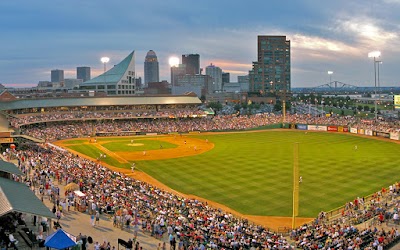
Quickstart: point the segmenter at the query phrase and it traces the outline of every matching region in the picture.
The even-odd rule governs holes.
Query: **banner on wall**
[[[350,133],[358,134],[356,133],[358,132],[357,128],[350,128]]]
[[[336,126],[327,126],[327,131],[332,132],[338,132],[338,127]]]
[[[327,126],[312,125],[308,125],[307,128],[308,130],[323,131],[327,131]]]
[[[395,140],[400,140],[399,136],[400,134],[397,132],[394,132],[390,133],[390,139]]]
[[[373,131],[368,129],[365,130],[365,135],[372,136],[373,136]]]
[[[297,129],[302,130],[307,130],[307,125],[305,124],[298,124],[296,125]]]
[[[390,134],[388,133],[383,132],[373,131],[373,135],[378,137],[389,138],[390,138]]]

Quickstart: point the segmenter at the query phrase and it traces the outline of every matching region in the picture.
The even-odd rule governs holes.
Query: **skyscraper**
[[[290,47],[290,40],[286,40],[286,36],[258,36],[258,58],[256,62],[253,62],[253,67],[251,71],[249,71],[249,92],[257,92],[264,96],[271,95],[281,98],[290,92],[291,84],[291,70]]]
[[[186,74],[193,75],[200,74],[200,55],[198,54],[185,54],[187,55],[182,55],[182,64],[186,65]]]
[[[213,83],[213,90],[216,91],[221,91],[222,89],[222,69],[216,66],[211,63],[210,65],[206,67],[206,75],[207,75],[211,76]]]
[[[64,82],[64,72],[63,70],[55,69],[56,70],[51,70],[51,82],[56,82],[60,83]]]
[[[91,68],[89,67],[77,67],[77,79],[81,79],[83,82],[87,81],[91,79]]]
[[[224,88],[225,84],[231,83],[230,82],[230,73],[226,72],[222,72],[222,83],[221,90],[224,91]]]
[[[144,82],[146,86],[149,82],[159,82],[159,65],[158,60],[156,54],[153,50],[149,50],[145,58],[144,67]]]

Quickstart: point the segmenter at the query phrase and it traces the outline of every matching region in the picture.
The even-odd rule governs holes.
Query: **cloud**
[[[336,33],[343,33],[353,37],[359,44],[368,47],[374,46],[379,48],[388,45],[399,38],[398,33],[393,31],[387,30],[375,20],[363,17],[356,17],[351,19],[343,20],[339,20],[337,24]]]

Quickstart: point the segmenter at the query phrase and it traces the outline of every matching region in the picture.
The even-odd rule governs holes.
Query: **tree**
[[[275,105],[274,106],[274,110],[277,111],[281,111],[282,109],[282,102],[279,100],[277,100]]]
[[[365,105],[364,107],[364,111],[368,112],[370,108],[368,105]]]
[[[209,104],[208,102],[208,107],[211,108],[216,111],[220,111],[222,108],[222,104],[219,102],[210,102]]]

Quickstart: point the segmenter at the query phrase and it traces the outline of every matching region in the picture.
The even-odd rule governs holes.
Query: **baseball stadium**
[[[139,227],[150,235],[161,235],[160,240],[168,241],[168,234],[175,234],[182,242],[183,249],[201,249],[193,247],[202,244],[209,249],[374,249],[381,243],[388,249],[396,246],[399,239],[398,224],[398,197],[400,186],[396,174],[400,169],[400,127],[398,123],[382,121],[378,123],[349,116],[314,116],[292,113],[284,115],[273,113],[217,115],[210,109],[200,109],[201,101],[196,95],[136,97],[90,97],[31,99],[16,99],[4,91],[0,96],[2,100],[0,108],[0,139],[4,159],[17,161],[22,173],[29,173],[32,178],[20,177],[20,181],[28,181],[39,197],[53,196],[49,179],[65,187],[75,184],[75,189],[67,190],[55,198],[67,200],[83,214],[96,210],[113,218],[115,227]],[[6,183],[2,182],[0,189],[6,200],[11,200],[13,193],[4,193]],[[0,217],[10,211],[1,207]]]

